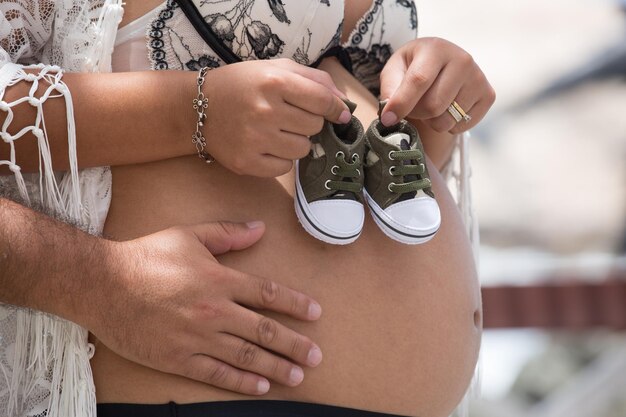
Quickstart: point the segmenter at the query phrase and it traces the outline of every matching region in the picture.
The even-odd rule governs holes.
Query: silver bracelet
[[[209,164],[215,161],[214,157],[212,156],[205,150],[206,146],[206,139],[200,130],[204,123],[203,123],[207,116],[205,111],[208,107],[208,99],[201,90],[204,83],[206,74],[213,68],[204,67],[199,70],[197,82],[198,92],[197,98],[193,99],[193,109],[197,111],[198,117],[196,124],[196,130],[192,137],[192,142],[195,146],[199,157],[208,164]]]

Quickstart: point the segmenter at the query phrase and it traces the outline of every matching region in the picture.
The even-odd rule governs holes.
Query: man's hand
[[[303,369],[298,365],[317,366],[321,360],[321,351],[311,340],[250,309],[272,310],[301,320],[316,320],[321,314],[321,307],[309,297],[266,279],[239,272],[219,264],[212,256],[249,247],[259,240],[265,231],[263,223],[238,224],[222,222],[186,227],[176,227],[128,242],[112,243],[109,257],[118,277],[108,281],[114,285],[108,292],[92,302],[93,310],[86,326],[108,347],[125,358],[162,371],[180,375],[225,389],[251,395],[265,394],[269,388],[269,379],[288,386],[297,386],[303,379]]]
[[[302,320],[316,320],[321,314],[321,307],[310,298],[271,281],[233,270],[219,264],[212,255],[246,248],[258,241],[264,233],[264,224],[257,222],[248,224],[218,223],[171,228],[142,238],[125,242],[114,242],[89,235],[78,229],[0,197],[0,301],[48,312],[73,321],[87,328],[117,354],[155,369],[184,376],[222,388],[252,395],[264,394],[270,388],[268,379],[291,386],[299,385],[303,378],[302,365],[315,366],[321,362],[321,350],[309,339],[250,309],[271,310]]]

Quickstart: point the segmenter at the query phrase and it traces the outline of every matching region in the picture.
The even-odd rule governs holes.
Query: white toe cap
[[[321,200],[309,204],[310,213],[315,217],[316,222],[319,226],[336,235],[345,236],[349,236],[359,233],[362,229],[364,221],[364,207],[360,202],[351,200],[336,200]]]
[[[392,205],[385,210],[385,213],[397,224],[409,229],[419,232],[428,233],[436,231],[439,227],[441,222],[441,217],[439,208],[437,202],[432,197],[420,197]]]

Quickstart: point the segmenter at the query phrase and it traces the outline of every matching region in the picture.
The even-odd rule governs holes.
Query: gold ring
[[[462,119],[463,121],[463,117],[461,114],[454,106],[455,105],[450,105],[447,110],[454,119],[455,119],[456,123],[459,123]]]
[[[466,113],[460,105],[455,101],[454,100],[450,107],[453,107],[459,114],[465,122],[469,122],[472,119],[470,115]],[[458,123],[461,120],[457,120]],[[455,120],[457,119],[455,116]]]

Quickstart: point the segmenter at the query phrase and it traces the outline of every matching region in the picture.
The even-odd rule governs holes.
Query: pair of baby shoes
[[[312,147],[308,156],[296,162],[296,186],[295,209],[300,222],[307,232],[316,238],[327,243],[342,245],[352,243],[360,236],[364,222],[364,204],[368,205],[375,222],[387,236],[403,244],[418,244],[428,242],[438,231],[441,220],[439,208],[432,191],[422,143],[415,128],[404,119],[392,127],[385,127],[379,119],[375,120],[365,133],[360,121],[353,116],[348,124],[334,124],[326,121],[321,132],[311,137]],[[354,103],[346,102],[353,113],[355,107]]]

